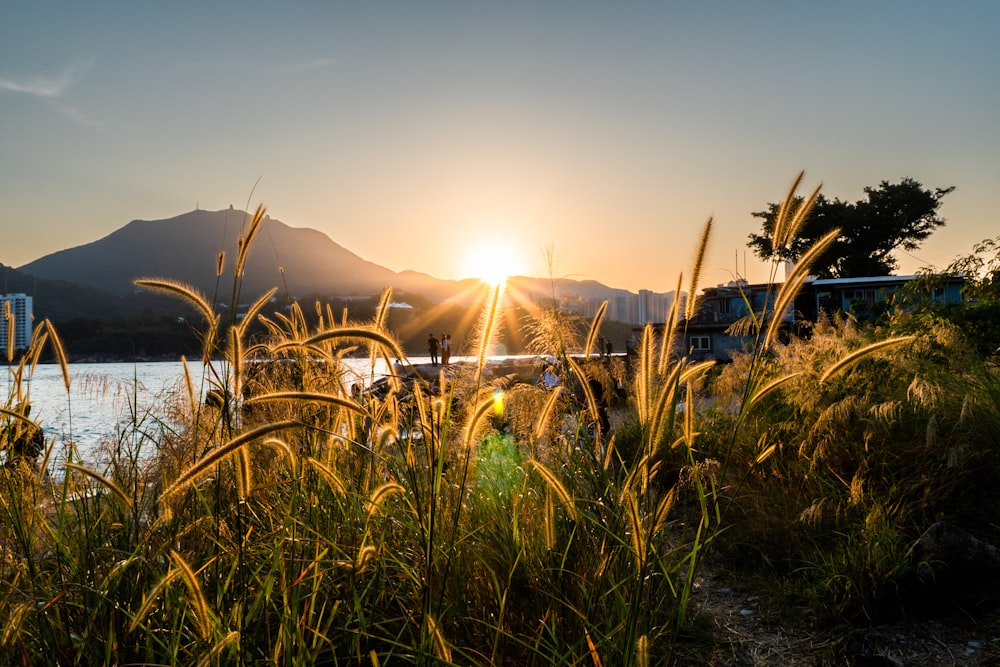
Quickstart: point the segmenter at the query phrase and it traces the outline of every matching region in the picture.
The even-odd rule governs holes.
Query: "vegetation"
[[[114,360],[132,360],[145,358],[158,359],[177,359],[183,356],[197,355],[201,349],[197,333],[184,318],[172,317],[138,317],[118,319],[100,318],[77,318],[59,326],[60,337],[75,359]]]
[[[965,339],[979,357],[996,362],[1000,357],[1000,236],[995,239],[986,239],[975,245],[971,253],[958,257],[942,272],[923,271],[896,299],[897,314],[894,319],[896,327],[916,330],[932,326],[943,320],[962,332]],[[944,303],[934,298],[935,292],[941,288],[945,276],[962,276],[964,286],[962,290],[963,303]]]
[[[853,203],[827,198],[816,190],[808,202],[800,198],[789,203],[793,210],[806,204],[810,212],[803,222],[797,236],[784,245],[773,245],[778,218],[791,212],[782,210],[783,204],[770,203],[765,211],[754,213],[755,217],[762,219],[762,234],[750,234],[749,246],[761,259],[798,260],[819,239],[834,229],[840,230],[838,236],[821,255],[812,260],[813,274],[821,278],[839,278],[890,275],[897,265],[892,253],[897,249],[914,250],[937,228],[945,224],[938,212],[942,198],[953,191],[953,187],[928,190],[914,179],[905,178],[895,185],[884,180],[877,187],[865,187],[866,198]]]
[[[645,665],[671,663],[713,647],[691,642],[698,611],[693,599],[705,563],[794,579],[791,608],[817,618],[865,620],[904,610],[905,549],[927,523],[943,516],[997,538],[989,511],[1000,466],[1000,377],[946,322],[906,331],[863,329],[846,319],[818,328],[809,341],[778,342],[784,313],[811,267],[840,236],[835,229],[812,245],[784,285],[775,285],[774,309],[752,314],[744,324],[756,345],[723,367],[689,361],[678,348],[686,319],[676,304],[662,337],[647,326],[629,369],[591,356],[604,310],[579,334],[559,330],[556,314],[543,310],[531,332],[532,344],[562,356],[564,386],[551,391],[506,377],[488,379],[480,362],[456,376],[423,377],[406,385],[392,377],[387,393],[356,396],[345,385],[341,359],[359,352],[389,360],[406,357],[387,327],[389,293],[366,321],[352,321],[326,307],[310,322],[301,308],[262,316],[266,294],[241,318],[221,323],[207,298],[191,287],[158,277],[140,285],[176,296],[198,314],[202,358],[218,360],[160,415],[134,415],[133,427],[108,444],[103,468],[85,467],[68,444],[65,475],[49,478],[17,449],[32,422],[27,381],[44,349],[66,360],[53,326],[38,326],[30,351],[10,368],[16,381],[1,413],[7,465],[0,473],[0,662],[7,664],[392,664]],[[794,242],[808,214],[792,187],[771,232],[775,257]],[[486,349],[500,319],[498,291],[483,306],[477,341]],[[244,258],[264,213],[260,209],[245,231],[233,273],[233,304],[238,302]],[[696,295],[700,258],[685,284]],[[153,419],[166,426],[166,435],[151,438]],[[703,257],[710,238],[710,220],[696,257]]]

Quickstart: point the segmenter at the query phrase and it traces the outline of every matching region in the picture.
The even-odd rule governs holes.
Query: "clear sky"
[[[544,248],[554,249],[555,273],[630,289],[672,290],[679,272],[688,270],[703,223],[714,215],[716,228],[702,284],[728,281],[738,268],[754,281],[766,276],[745,243],[760,222],[749,214],[782,197],[797,172],[806,170],[804,190],[822,182],[825,195],[855,202],[865,186],[912,176],[929,188],[957,186],[940,209],[947,221],[913,257],[901,255],[901,272],[947,263],[977,241],[1000,233],[1000,1],[934,0],[572,2],[7,2],[0,3],[0,263],[17,267],[48,253],[97,240],[134,219],[165,219],[191,210],[266,205],[271,215],[295,227],[317,228],[360,256],[395,270],[414,269],[443,278],[463,278],[466,249],[484,242],[512,244],[522,254],[522,274],[545,275]]]

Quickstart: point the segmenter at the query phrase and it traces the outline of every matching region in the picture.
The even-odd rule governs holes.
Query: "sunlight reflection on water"
[[[93,464],[100,458],[100,444],[118,440],[123,433],[133,442],[146,434],[154,442],[162,432],[170,403],[185,393],[183,363],[177,362],[100,363],[69,364],[70,387],[67,391],[59,364],[39,364],[21,389],[32,406],[31,418],[42,425],[47,443],[57,442],[49,467],[53,470],[61,469],[69,442],[75,443],[82,462]],[[348,359],[346,363],[364,386],[386,373],[386,364],[379,359],[373,370],[368,359]],[[216,361],[210,369],[199,364],[188,364],[196,392],[203,394],[210,386],[207,380],[215,373],[223,373],[224,366]],[[12,370],[0,373],[0,390],[6,400],[14,389]],[[144,446],[151,447],[153,442],[147,441]],[[11,398],[12,407],[17,401]]]
[[[84,462],[93,462],[101,442],[109,440],[133,424],[138,424],[156,433],[156,420],[149,417],[165,415],[164,406],[180,391],[183,372],[181,363],[115,363],[71,364],[69,368],[71,381],[68,392],[58,364],[40,364],[21,389],[32,406],[31,418],[41,424],[47,443],[56,442],[49,468],[58,468],[65,459],[67,444],[74,442]],[[0,388],[8,398],[14,389],[11,373],[7,371],[0,379]]]
[[[102,443],[143,441],[143,447],[150,451],[168,424],[164,422],[168,417],[170,403],[185,394],[183,364],[179,362],[100,363],[69,364],[71,386],[68,393],[58,364],[40,364],[22,388],[32,406],[31,418],[42,425],[47,443],[56,442],[49,469],[55,471],[62,467],[69,443],[75,443],[79,458],[86,464],[100,466]],[[345,380],[348,386],[355,381],[365,386],[388,373],[384,360],[378,359],[374,366],[366,359],[344,359],[347,370],[355,376]],[[207,382],[212,373],[223,373],[223,366],[216,361],[210,369],[198,363],[188,365],[196,391],[202,395],[212,386]],[[6,400],[13,390],[12,372],[0,372],[0,388]],[[429,358],[415,357],[408,359],[413,364],[429,364]],[[455,361],[472,359],[458,356]],[[17,402],[11,398],[11,407]]]

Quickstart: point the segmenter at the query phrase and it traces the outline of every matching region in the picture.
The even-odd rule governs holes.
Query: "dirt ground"
[[[1000,666],[1000,613],[977,618],[959,613],[940,619],[927,618],[900,620],[889,624],[860,627],[847,625],[818,629],[806,619],[782,608],[768,596],[743,587],[730,575],[705,573],[696,583],[697,589],[691,610],[692,636],[679,643],[675,654],[678,665],[748,666],[783,665],[796,667],[817,666],[879,667],[950,666]]]

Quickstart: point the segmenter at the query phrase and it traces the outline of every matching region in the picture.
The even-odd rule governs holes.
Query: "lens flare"
[[[493,407],[495,416],[499,418],[503,416],[505,404],[504,403],[504,395],[502,391],[498,390],[493,393],[493,399],[494,403]]]

